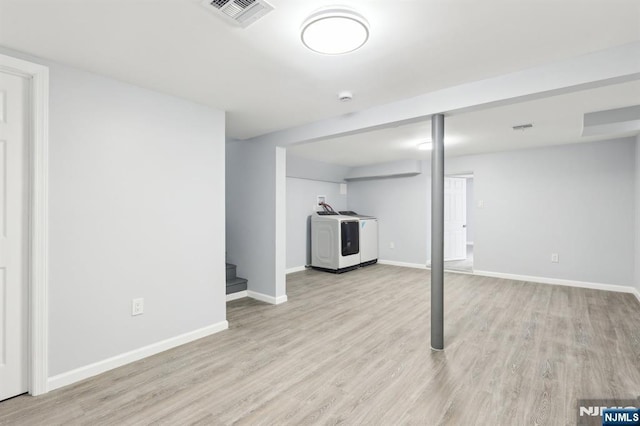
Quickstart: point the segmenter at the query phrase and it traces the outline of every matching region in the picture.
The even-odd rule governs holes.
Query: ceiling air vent
[[[205,0],[201,3],[207,8],[226,20],[233,23],[238,26],[244,28],[261,18],[273,9],[273,6],[264,0]]]

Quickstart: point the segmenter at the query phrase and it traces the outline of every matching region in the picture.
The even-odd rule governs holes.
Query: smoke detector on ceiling
[[[352,100],[353,98],[353,94],[349,91],[343,91],[338,94],[338,100],[342,102],[348,102]]]
[[[203,0],[202,5],[227,21],[240,27],[245,28],[258,20],[275,8],[265,0]]]

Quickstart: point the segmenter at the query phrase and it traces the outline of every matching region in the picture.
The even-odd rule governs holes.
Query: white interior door
[[[27,110],[26,94],[27,82],[21,77],[0,72],[0,401],[28,391],[27,290],[27,242],[28,211],[26,201],[27,177],[25,163],[27,146],[25,142]]]
[[[444,260],[462,260],[467,258],[466,245],[467,240],[466,231],[466,178],[450,178],[446,177],[444,183],[445,187],[444,192]]]

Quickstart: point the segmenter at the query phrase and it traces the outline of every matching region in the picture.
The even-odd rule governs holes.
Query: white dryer
[[[353,211],[340,211],[339,214],[350,216],[358,219],[359,223],[359,234],[360,258],[360,265],[364,266],[377,263],[378,257],[378,223],[377,218],[364,215],[360,215]]]
[[[361,261],[359,245],[360,241],[359,230],[360,224],[357,218],[341,215],[334,212],[315,212],[311,218],[311,266],[314,268],[338,273],[357,268]]]

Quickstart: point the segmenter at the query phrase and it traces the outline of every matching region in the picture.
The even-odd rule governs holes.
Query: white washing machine
[[[360,258],[360,265],[364,266],[377,263],[378,257],[378,223],[377,218],[364,215],[360,215],[352,211],[339,211],[340,214],[357,218],[359,222],[359,234]]]
[[[360,241],[359,231],[360,223],[357,218],[346,216],[333,212],[315,212],[311,218],[311,266],[314,268],[338,273],[357,268],[360,264],[361,260],[359,245]]]

